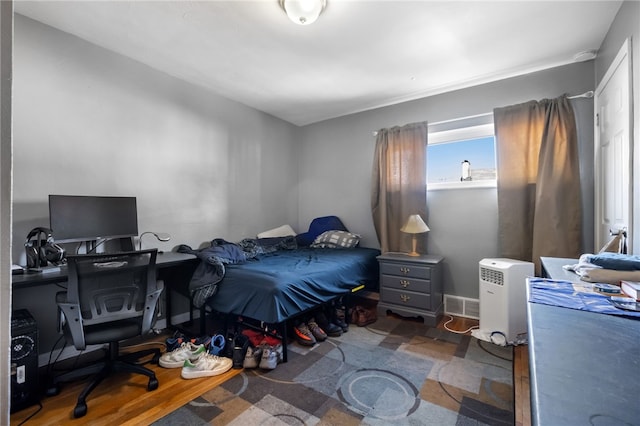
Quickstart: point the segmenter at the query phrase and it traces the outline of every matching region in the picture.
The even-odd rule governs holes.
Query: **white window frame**
[[[429,126],[428,145],[431,145],[483,138],[490,136],[494,136],[493,114],[487,114],[463,119],[431,124]],[[431,183],[427,182],[427,191],[436,190],[463,189],[476,188],[497,188],[497,179],[488,179],[490,180]]]

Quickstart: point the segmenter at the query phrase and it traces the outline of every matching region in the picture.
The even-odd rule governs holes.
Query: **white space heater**
[[[526,316],[526,278],[534,276],[534,263],[504,258],[495,258],[493,259],[484,259],[479,262],[479,292],[480,312],[479,327],[480,331],[489,335],[502,334],[508,344],[515,344],[526,340],[527,329]]]

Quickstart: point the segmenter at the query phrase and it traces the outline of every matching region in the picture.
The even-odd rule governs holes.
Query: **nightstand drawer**
[[[382,262],[380,265],[380,272],[383,274],[392,275],[396,275],[404,277],[427,279],[430,279],[431,275],[431,268],[398,263]]]
[[[385,302],[403,306],[421,309],[426,309],[431,306],[431,297],[429,294],[425,294],[409,291],[398,290],[387,288],[381,288],[382,294],[381,295]]]
[[[393,288],[395,289],[412,291],[424,293],[430,293],[431,287],[431,282],[428,280],[419,279],[407,277],[403,277],[394,275],[382,275],[382,279],[380,285],[382,287]]]

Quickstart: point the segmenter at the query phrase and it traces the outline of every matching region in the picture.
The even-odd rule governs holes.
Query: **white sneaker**
[[[264,346],[259,366],[262,369],[266,369],[270,370],[275,369],[280,362],[282,362],[283,354],[283,349],[281,344],[274,346]]]
[[[185,360],[194,360],[200,356],[201,354],[206,352],[206,348],[203,344],[197,345],[190,342],[183,342],[181,346],[170,352],[163,353],[159,360],[159,366],[166,368],[178,368],[184,365]]]
[[[216,356],[206,352],[203,352],[193,363],[190,359],[185,360],[181,373],[181,377],[185,379],[191,379],[217,375],[222,374],[228,371],[232,368],[233,362],[230,358]]]

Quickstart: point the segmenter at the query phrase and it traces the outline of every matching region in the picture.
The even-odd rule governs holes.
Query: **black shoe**
[[[232,354],[232,360],[233,362],[232,367],[235,369],[242,369],[247,351],[250,344],[249,338],[241,333],[237,333],[234,339],[234,342]]]
[[[328,321],[327,317],[322,312],[317,314],[315,318],[318,324],[325,332],[328,336],[333,337],[338,337],[342,335],[342,328]]]
[[[234,344],[235,336],[233,333],[228,333],[226,339],[224,349],[220,352],[219,356],[222,356],[233,359],[233,355],[235,343]]]
[[[349,327],[346,321],[346,310],[344,306],[339,306],[341,307],[336,307],[334,310],[334,315],[332,319],[333,323],[341,328],[343,332],[347,332]]]

